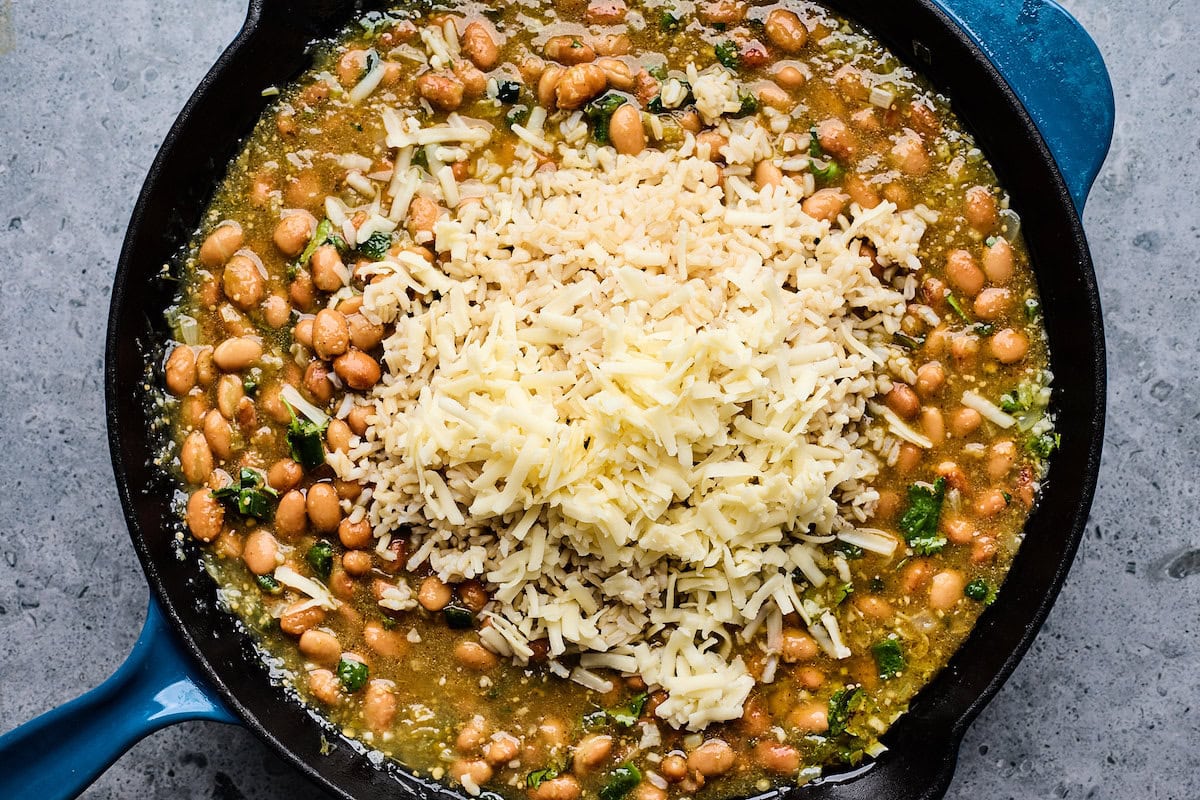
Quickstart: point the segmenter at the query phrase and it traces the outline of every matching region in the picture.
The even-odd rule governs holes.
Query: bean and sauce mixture
[[[542,800],[714,797],[809,780],[883,751],[878,738],[957,648],[1002,584],[1057,439],[1047,412],[1050,375],[1037,297],[1017,219],[982,154],[948,109],[948,102],[857,27],[808,2],[527,1],[371,12],[320,48],[313,68],[279,95],[233,163],[180,267],[185,282],[170,318],[176,333],[161,367],[175,441],[167,455],[186,488],[185,529],[200,543],[224,601],[288,671],[296,692],[341,731],[415,770],[465,787]],[[376,409],[367,396],[385,373],[379,345],[392,331],[362,313],[365,265],[404,250],[437,265],[430,233],[447,208],[416,195],[399,226],[348,246],[326,216],[326,196],[371,197],[395,166],[379,118],[384,106],[434,122],[456,113],[492,122],[491,158],[503,164],[521,142],[513,131],[537,112],[552,122],[582,111],[594,142],[630,156],[694,139],[720,164],[725,135],[696,112],[685,70],[717,64],[734,75],[742,103],[730,118],[760,117],[795,148],[753,168],[757,186],[775,185],[796,170],[815,180],[802,209],[815,219],[834,219],[851,205],[925,209],[928,226],[897,342],[907,357],[890,362],[891,389],[878,397],[878,415],[906,434],[885,450],[870,526],[900,543],[892,556],[838,542],[845,565],[835,613],[852,658],[832,659],[794,614],[786,617],[773,680],[755,685],[741,718],[697,731],[676,730],[654,715],[665,694],[636,675],[610,675],[614,689],[602,694],[547,671],[542,641],[527,665],[514,667],[480,642],[494,588],[476,579],[447,585],[426,570],[407,574],[407,531],[392,531],[385,548],[360,510],[367,486],[340,480],[325,460],[365,436]],[[386,598],[399,577],[412,586],[417,608],[389,609]],[[466,182],[478,167],[471,158],[448,163],[455,179]],[[749,671],[761,678],[767,656],[747,647]],[[880,263],[874,274],[884,283],[904,279]]]

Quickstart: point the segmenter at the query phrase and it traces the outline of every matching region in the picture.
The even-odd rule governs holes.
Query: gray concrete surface
[[[1061,599],[1028,657],[967,735],[951,796],[954,800],[1060,798],[1191,800],[1200,797],[1200,499],[1194,469],[1200,457],[1200,382],[1196,370],[1200,325],[1196,254],[1200,246],[1200,126],[1195,115],[1200,59],[1192,34],[1200,24],[1200,6],[1176,0],[1066,0],[1104,50],[1116,87],[1119,120],[1113,150],[1084,215],[1104,297],[1110,355],[1110,415],[1101,483],[1087,535]],[[8,729],[98,683],[118,665],[138,632],[147,593],[115,497],[102,426],[102,340],[111,277],[129,211],[158,143],[191,89],[239,27],[244,1],[0,0],[0,375],[0,732]],[[165,730],[140,743],[93,786],[88,798],[307,798],[319,793],[240,728],[197,723]]]

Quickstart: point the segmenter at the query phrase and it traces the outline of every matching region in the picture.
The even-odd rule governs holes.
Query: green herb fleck
[[[976,336],[985,337],[990,336],[995,333],[995,326],[990,323],[977,323],[972,327],[972,331]]]
[[[510,129],[516,125],[523,125],[528,121],[531,111],[529,107],[523,104],[514,106],[505,116],[505,123]]]
[[[837,586],[834,593],[834,605],[841,605],[854,591],[853,583],[847,582]]]
[[[989,605],[993,603],[996,597],[996,589],[986,580],[982,578],[976,578],[969,582],[964,588],[964,594],[972,600]]]
[[[253,395],[257,392],[258,382],[250,377],[246,377],[242,383],[244,391],[249,395]]]
[[[448,605],[442,610],[449,628],[460,630],[466,630],[474,628],[475,622],[474,614],[470,610],[460,606],[452,605]]]
[[[600,800],[621,800],[642,780],[642,775],[639,769],[630,762],[625,762],[610,773],[605,783],[599,791]]]
[[[326,580],[331,573],[334,552],[331,543],[320,539],[310,547],[305,556],[307,562],[318,576]]]
[[[752,115],[758,112],[759,108],[759,103],[753,94],[744,90],[739,92],[740,107],[738,111],[730,116],[737,118],[741,118]]]
[[[924,338],[920,337],[913,337],[901,332],[896,332],[893,336],[894,341],[904,347],[911,350],[916,350],[924,345]]]
[[[931,555],[941,551],[947,540],[936,533],[945,492],[945,479],[939,476],[931,488],[920,484],[912,484],[908,490],[909,506],[899,521],[900,529],[910,547],[919,555]]]
[[[314,234],[300,256],[299,262],[306,265],[316,249],[327,242],[333,231],[333,223],[328,219],[323,219],[318,225]]]
[[[615,111],[627,102],[626,98],[614,92],[608,92],[587,105],[584,110],[586,115],[592,124],[593,137],[598,144],[605,145],[609,143],[609,126],[611,118]]]
[[[267,594],[276,595],[280,593],[282,588],[278,581],[271,574],[257,575],[255,579],[261,591]]]
[[[968,324],[972,324],[972,320],[965,310],[961,303],[952,292],[947,295],[947,300],[950,306],[963,321]]]
[[[862,704],[864,700],[864,693],[860,686],[842,688],[831,696],[828,706],[828,717],[829,733],[833,736],[837,736],[845,732],[851,716]]]
[[[314,468],[326,462],[323,444],[323,436],[328,423],[319,425],[307,419],[298,418],[289,403],[284,399],[284,403],[292,417],[286,436],[292,458],[306,470]]]
[[[1054,432],[1047,432],[1042,434],[1032,437],[1027,441],[1026,446],[1027,450],[1035,457],[1042,460],[1046,459],[1056,450],[1060,447],[1061,441],[1061,434]]]
[[[659,25],[661,30],[668,31],[675,30],[680,27],[683,18],[673,6],[662,11],[659,20]]]
[[[215,498],[244,515],[254,517],[261,520],[269,520],[273,515],[274,503],[280,494],[268,485],[260,471],[243,467],[240,472],[238,482],[218,489],[212,493]]]
[[[497,83],[496,99],[506,104],[514,103],[519,99],[521,86],[520,82],[509,80],[502,80]]]
[[[346,691],[353,692],[357,691],[366,685],[369,672],[368,666],[364,662],[353,659],[342,657],[337,666],[336,673],[340,683]]]
[[[529,772],[525,781],[527,788],[535,789],[546,781],[558,777],[559,773],[558,769],[554,767],[548,767]]]
[[[583,716],[582,721],[583,727],[588,730],[593,730],[605,726],[609,720],[608,712],[602,709],[598,709],[588,713]]]
[[[429,169],[427,152],[423,146],[414,152],[410,161],[410,165],[420,167],[428,171]]]
[[[863,558],[865,554],[863,548],[840,539],[836,539],[833,544],[835,550],[843,555],[846,559],[855,560]]]
[[[726,40],[717,44],[714,48],[714,53],[717,61],[726,67],[732,70],[737,70],[740,64],[739,54],[737,45],[733,41]]]
[[[391,234],[381,231],[377,231],[369,236],[366,241],[362,242],[358,245],[358,251],[365,256],[375,261],[379,261],[385,257],[392,243],[392,238]]]
[[[906,662],[899,641],[893,638],[886,638],[872,645],[871,651],[877,665],[879,677],[883,679],[889,679],[902,673],[906,667]]]
[[[648,697],[647,692],[642,692],[632,697],[625,705],[606,711],[612,720],[621,726],[630,727],[635,724],[645,708]]]
[[[1024,304],[1025,315],[1028,321],[1034,321],[1040,317],[1041,313],[1039,300],[1033,298],[1028,298]]]
[[[869,582],[869,591],[873,593],[878,593],[884,591],[885,585],[880,576],[873,576]]]
[[[665,63],[647,68],[648,74],[660,81],[665,81],[668,76],[668,71]]]

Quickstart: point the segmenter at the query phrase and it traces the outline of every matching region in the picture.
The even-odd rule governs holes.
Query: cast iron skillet
[[[330,35],[367,3],[329,0],[251,0],[247,24],[186,104],[153,165],[132,216],[113,289],[105,373],[109,438],[117,484],[132,539],[153,592],[146,626],[128,662],[102,687],[0,738],[0,797],[72,798],[139,737],[169,722],[199,718],[244,723],[316,783],[340,798],[461,796],[389,765],[377,769],[356,744],[342,739],[273,684],[248,638],[216,603],[214,583],[198,569],[199,553],[187,536],[177,557],[178,516],[170,508],[175,487],[154,466],[143,384],[158,378],[147,373],[148,358],[168,335],[163,315],[175,288],[158,274],[194,231],[216,183],[267,103],[260,90],[289,82],[308,66],[307,42]],[[1095,486],[1104,423],[1105,361],[1098,294],[1078,213],[1108,148],[1113,124],[1112,90],[1097,49],[1078,24],[1050,0],[830,0],[830,5],[863,23],[901,58],[933,80],[980,142],[1019,213],[1038,277],[1050,340],[1056,412],[1064,446],[1052,458],[1046,495],[1028,522],[1027,536],[997,603],[986,611],[967,642],[884,738],[890,750],[875,762],[788,793],[790,798],[924,800],[941,797],[950,781],[964,730],[1015,667],[1049,611],[1078,545]]]

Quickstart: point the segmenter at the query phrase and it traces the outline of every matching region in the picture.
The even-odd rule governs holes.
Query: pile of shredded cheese
[[[904,275],[915,270],[926,210],[899,212],[890,204],[851,209],[834,224],[807,217],[800,204],[814,189],[812,176],[798,171],[776,188],[757,189],[748,175],[760,159],[788,160],[781,141],[755,121],[722,123],[729,138],[724,168],[710,161],[688,134],[681,147],[622,157],[579,136],[577,114],[562,124],[555,142],[533,117],[510,165],[501,167],[488,153],[489,126],[457,117],[429,129],[389,111],[384,119],[397,168],[369,223],[382,230],[400,220],[414,195],[425,194],[450,207],[426,244],[439,255],[436,265],[409,251],[376,263],[362,313],[395,329],[383,344],[385,375],[370,396],[377,414],[350,452],[329,457],[341,477],[370,484],[362,504],[386,557],[391,536],[412,530],[407,569],[430,568],[446,581],[478,577],[494,591],[480,638],[492,650],[524,664],[533,640],[548,639],[552,670],[602,692],[611,686],[597,668],[638,675],[669,694],[656,713],[675,727],[693,729],[738,717],[755,679],[772,680],[785,614],[797,613],[831,657],[849,657],[834,614],[833,588],[850,573],[832,545],[835,537],[889,555],[897,542],[862,526],[878,496],[869,485],[894,438],[867,409],[872,397],[890,386],[884,367],[898,357],[892,341],[905,308]],[[444,162],[468,154],[478,180],[456,184]],[[894,281],[881,286],[860,243],[871,242]],[[753,677],[740,655],[745,646],[761,648],[767,668]],[[433,178],[408,165],[422,146]],[[539,169],[546,148],[556,148],[558,169]],[[341,224],[348,212],[332,198],[326,209]],[[403,585],[388,602],[412,604]]]

